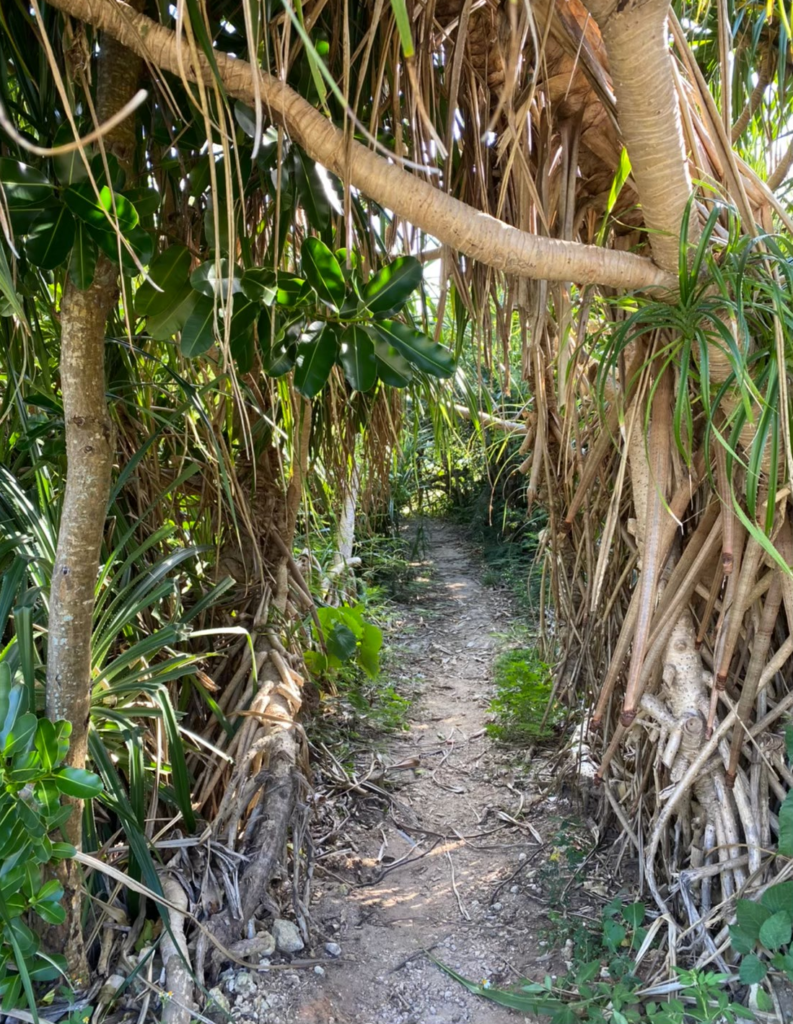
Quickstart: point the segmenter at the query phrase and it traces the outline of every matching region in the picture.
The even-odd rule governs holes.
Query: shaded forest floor
[[[495,656],[509,645],[515,611],[509,594],[481,583],[483,569],[456,526],[431,520],[426,523],[425,558],[418,570],[419,595],[396,608],[383,676],[411,701],[404,729],[368,737],[368,748],[334,764],[334,747],[327,745],[315,778],[311,829],[314,845],[310,911],[314,948],[301,951],[301,969],[265,970],[258,974],[229,971],[222,984],[236,1021],[255,1023],[293,1021],[303,1024],[506,1024],[523,1016],[470,994],[432,961],[431,956],[478,983],[484,979],[500,987],[566,970],[548,935],[546,871],[569,808],[556,796],[542,797],[553,769],[546,759],[527,761],[525,751],[503,748],[487,735]]]

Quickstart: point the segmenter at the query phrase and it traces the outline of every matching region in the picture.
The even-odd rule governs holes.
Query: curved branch
[[[266,73],[260,73],[260,98],[274,121],[282,125],[309,156],[377,202],[461,253],[494,268],[523,278],[605,285],[626,290],[676,290],[676,276],[638,255],[530,234],[489,216],[443,192],[353,141],[348,147],[342,132],[291,88]],[[50,0],[50,5],[110,35],[160,69],[180,75],[176,35],[119,0]],[[215,60],[228,95],[252,104],[255,98],[254,71],[249,63],[216,51]],[[212,70],[202,54],[196,64],[184,69],[191,80],[212,81]]]

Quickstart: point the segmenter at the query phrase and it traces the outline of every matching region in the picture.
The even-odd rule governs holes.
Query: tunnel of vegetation
[[[357,518],[387,519],[397,457],[415,423],[433,423],[438,445],[472,420],[476,438],[506,437],[531,515],[542,507],[540,614],[553,697],[578,722],[573,747],[603,818],[633,847],[647,892],[693,960],[728,972],[743,957],[741,981],[759,985],[759,1004],[777,998],[768,973],[792,975],[793,731],[784,732],[793,701],[793,538],[790,521],[792,456],[787,364],[793,328],[793,225],[789,216],[790,32],[784,5],[730,2],[696,5],[658,0],[457,0],[336,2],[12,0],[0,11],[0,568],[0,719],[3,834],[0,838],[0,985],[4,1007],[36,1007],[35,989],[66,969],[76,984],[110,956],[93,914],[122,881],[130,917],[151,897],[167,924],[160,952],[178,999],[165,1010],[181,1021],[197,980],[211,979],[262,907],[299,824],[311,742],[298,721],[307,687],[353,657],[363,673],[376,674],[381,635],[348,600]],[[208,882],[193,916],[179,880],[164,869],[155,843],[174,835],[213,838],[184,856]],[[295,887],[294,910],[305,928],[305,908]]]

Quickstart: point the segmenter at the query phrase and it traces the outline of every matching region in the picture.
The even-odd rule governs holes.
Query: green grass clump
[[[496,720],[487,726],[488,732],[497,738],[509,742],[536,742],[552,739],[562,711],[553,705],[546,716],[546,710],[552,695],[552,675],[550,667],[540,659],[536,649],[532,648],[517,648],[503,652],[495,661],[494,676],[497,691],[489,709],[495,716]]]

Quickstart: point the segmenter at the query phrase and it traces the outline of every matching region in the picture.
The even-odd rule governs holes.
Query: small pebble
[[[341,948],[338,943],[332,942],[326,942],[324,948],[326,953],[331,957],[336,958],[340,957],[342,952]]]
[[[314,968],[315,975],[321,976],[325,976],[325,970],[320,965],[316,965]]]
[[[510,892],[511,894],[515,894],[519,893],[520,889],[519,885],[514,885],[510,887]]]
[[[525,862],[527,858],[527,853],[523,852],[519,854],[518,860],[521,862]]]
[[[492,904],[492,910],[496,912],[500,912],[503,908],[501,902],[496,902]]]

